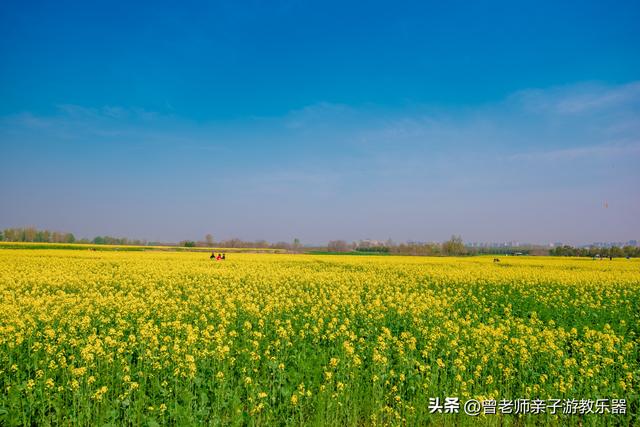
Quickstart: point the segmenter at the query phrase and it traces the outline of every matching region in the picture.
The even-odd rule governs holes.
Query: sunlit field
[[[607,260],[513,257],[448,258],[245,254],[229,254],[226,261],[212,261],[203,253],[0,249],[0,425],[122,425],[193,424],[326,425],[507,424],[631,425],[638,422],[640,300],[640,261],[621,259]],[[547,410],[537,414],[465,414],[461,405],[469,399],[484,401],[507,399],[625,399],[626,414],[592,413],[565,415]],[[458,414],[433,411],[433,398],[459,397],[461,404]]]

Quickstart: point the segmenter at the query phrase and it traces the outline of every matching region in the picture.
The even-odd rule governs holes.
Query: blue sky
[[[583,242],[640,238],[640,16],[640,6],[631,2],[373,2],[366,4],[335,2],[125,2],[8,2],[0,8],[0,227],[31,225],[75,232],[79,237],[107,234],[158,240],[198,239],[209,232],[219,239],[234,237],[319,243],[332,239],[444,240],[455,232],[468,241]]]

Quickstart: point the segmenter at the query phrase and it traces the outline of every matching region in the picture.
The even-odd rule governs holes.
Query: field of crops
[[[622,259],[608,260],[508,257],[494,264],[491,257],[449,258],[236,254],[216,263],[201,253],[147,252],[112,252],[0,249],[0,425],[62,424],[66,425],[249,424],[375,425],[458,424],[490,424],[555,423],[585,425],[638,423],[638,390],[640,386],[640,261]],[[430,397],[485,401],[507,399],[625,399],[626,414],[551,415],[549,411],[534,415],[497,414],[472,417],[465,414],[430,413]]]

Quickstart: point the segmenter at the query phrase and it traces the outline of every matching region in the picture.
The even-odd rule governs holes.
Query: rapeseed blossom
[[[487,257],[457,258],[235,254],[222,263],[211,263],[199,253],[143,252],[89,252],[74,250],[17,250],[0,250],[0,409],[0,424],[140,424],[150,422],[181,424],[233,423],[243,419],[252,424],[424,424],[428,421],[457,423],[474,421],[428,414],[429,398],[447,395],[481,399],[627,398],[629,407],[638,404],[640,264],[637,260],[600,261],[544,257],[505,258],[498,266]],[[532,421],[559,423],[557,416],[542,414]]]

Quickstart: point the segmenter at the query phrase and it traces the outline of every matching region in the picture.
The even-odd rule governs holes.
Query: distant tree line
[[[45,229],[40,231],[35,227],[23,227],[21,228],[7,228],[0,232],[0,241],[15,242],[31,242],[54,243],[75,243],[117,245],[145,245],[147,241],[141,240],[132,240],[125,237],[98,236],[91,240],[85,238],[77,240],[73,233],[53,231]]]
[[[441,244],[432,242],[425,243],[411,242],[401,243],[390,248],[391,249],[390,253],[405,255],[430,256],[436,256],[445,255],[442,250]]]
[[[390,253],[405,255],[436,256],[454,256],[469,255],[470,253],[469,249],[465,246],[461,236],[453,235],[450,239],[442,243],[432,242],[423,243],[413,242],[402,243],[394,245],[389,248]]]
[[[524,246],[498,246],[476,247],[467,247],[468,253],[475,255],[526,255],[545,256],[549,255],[549,248],[544,246],[534,245],[528,245]]]
[[[21,228],[8,228],[0,231],[0,241],[15,242],[71,243],[80,243],[102,245],[176,245],[171,243],[149,242],[145,240],[131,239],[126,237],[98,236],[92,239],[76,239],[72,233],[65,233],[47,230],[39,230],[35,227],[25,227]],[[246,241],[236,238],[216,242],[211,234],[207,234],[202,241],[186,240],[180,241],[177,245],[185,247],[215,247],[213,246],[228,248],[261,248],[282,249],[290,251],[299,251],[303,249],[299,239],[295,238],[292,242],[284,242],[270,243],[265,240],[250,241]]]
[[[8,228],[0,232],[0,241],[17,242],[34,242],[57,243],[72,243],[76,242],[75,236],[71,233],[66,233],[48,230],[39,230],[34,227],[26,227],[24,228]]]
[[[626,246],[622,247],[614,246],[606,248],[590,247],[578,248],[567,245],[558,246],[550,250],[550,255],[557,256],[597,257],[595,256],[606,257],[640,257],[640,247],[634,246]]]
[[[396,244],[390,239],[383,243],[375,241],[364,241],[348,243],[344,240],[331,240],[326,247],[313,248],[333,252],[355,252],[377,254],[388,254],[430,256],[451,256],[493,254],[499,254],[508,255],[512,254],[593,257],[597,256],[606,257],[640,257],[640,247],[632,246],[602,248],[596,247],[589,247],[579,248],[566,245],[550,249],[539,246],[507,247],[470,247],[465,245],[461,237],[455,235],[443,243],[431,242],[425,243],[411,242]],[[100,245],[173,245],[165,243],[148,242],[144,240],[130,239],[125,237],[97,236],[92,239],[78,239],[71,233],[46,230],[39,230],[35,227],[23,227],[21,228],[8,228],[0,231],[0,241],[13,242],[74,243],[84,243]],[[207,234],[202,241],[184,240],[178,243],[179,246],[188,247],[252,248],[263,249],[281,249],[293,252],[298,252],[305,249],[297,238],[290,242],[283,241],[272,243],[265,240],[247,241],[236,238],[216,242],[211,234]]]
[[[85,243],[101,244],[112,245],[146,245],[147,243],[145,240],[129,239],[125,237],[119,237],[121,238],[109,236],[98,236],[90,241],[86,240],[88,239],[83,239]]]
[[[286,242],[282,241],[274,243],[271,243],[265,240],[248,241],[237,238],[223,240],[216,242],[211,234],[207,234],[204,239],[199,241],[185,240],[179,242],[178,246],[189,247],[208,247],[231,248],[247,248],[270,249],[283,249],[289,251],[299,251],[303,248],[300,241],[297,237],[291,242]]]
[[[470,254],[469,248],[465,246],[461,237],[453,235],[448,241],[440,243],[428,242],[430,243],[416,243],[414,242],[395,244],[390,240],[383,245],[373,246],[368,245],[360,246],[358,242],[348,243],[343,240],[333,240],[328,243],[327,248],[328,252],[349,252],[384,253],[404,255],[439,256],[448,256],[465,255]]]
[[[379,241],[372,245],[370,241],[365,241],[349,243],[343,240],[331,240],[325,249],[330,252],[356,252],[377,254],[378,253],[384,253],[402,255],[429,256],[452,256],[475,255],[491,254],[508,255],[549,255],[549,248],[535,245],[517,246],[483,247],[474,247],[465,245],[460,235],[455,235],[445,242],[409,242],[397,244],[388,239],[383,245]]]
[[[295,239],[291,242],[280,241],[275,243],[271,243],[265,240],[249,241],[245,241],[238,238],[234,238],[225,240],[215,243],[215,246],[226,248],[258,248],[263,249],[267,248],[274,249],[282,249],[290,251],[299,251],[302,249],[302,245],[299,239]]]

